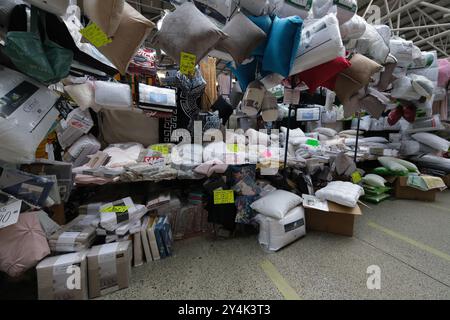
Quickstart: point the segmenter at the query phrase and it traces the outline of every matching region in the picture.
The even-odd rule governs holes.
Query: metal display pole
[[[358,114],[357,131],[355,147],[354,161],[356,165],[357,162],[357,157],[359,141],[360,125],[361,119],[361,115],[359,111]]]

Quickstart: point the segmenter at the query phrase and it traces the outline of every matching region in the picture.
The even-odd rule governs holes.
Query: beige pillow
[[[342,73],[338,75],[335,88],[335,92],[337,96],[343,105],[349,104],[350,99],[361,89],[365,86],[364,85],[354,80],[348,76]]]
[[[136,10],[125,2],[121,21],[111,43],[99,48],[99,51],[105,55],[117,68],[121,74],[125,74],[129,65],[130,61],[150,32],[156,25],[143,16]]]
[[[369,84],[373,75],[381,71],[383,67],[374,61],[360,54],[355,54],[350,58],[351,67],[343,71],[342,74],[346,75],[351,79],[363,85],[364,86]]]
[[[83,7],[84,13],[106,33],[109,37],[113,36],[116,32],[119,26],[121,20],[122,14],[124,8],[125,0],[83,0]]]
[[[167,15],[164,19],[161,28],[156,34],[151,41],[151,45],[162,50],[178,63],[180,62],[180,54],[183,52],[195,55],[197,59],[196,64],[209,53],[216,45],[220,41],[228,36],[223,32],[190,2],[186,2]]]
[[[102,109],[99,113],[99,124],[101,135],[100,140],[105,145],[120,143],[136,142],[146,146],[159,143],[159,119],[149,118],[140,110],[112,110]]]
[[[216,48],[219,50],[228,52],[234,59],[235,63],[241,64],[246,59],[251,56],[252,52],[266,39],[266,33],[242,13],[238,13],[226,24],[222,31],[226,33],[229,37],[219,42]]]

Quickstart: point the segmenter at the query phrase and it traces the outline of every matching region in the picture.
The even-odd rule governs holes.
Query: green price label
[[[181,53],[180,64],[180,72],[185,75],[194,75],[197,57],[195,55],[183,52]]]
[[[214,204],[233,204],[234,202],[234,191],[232,190],[217,190],[215,191],[214,192]]]
[[[97,48],[102,47],[112,42],[112,39],[107,36],[100,28],[99,26],[92,22],[85,28],[80,30],[80,32],[83,36],[86,39],[91,43]]]
[[[319,145],[319,141],[311,139],[310,139],[306,141],[306,144],[310,146],[317,147],[319,147],[320,143]]]

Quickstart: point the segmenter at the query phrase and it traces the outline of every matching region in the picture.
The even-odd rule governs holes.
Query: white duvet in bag
[[[132,106],[131,90],[129,84],[124,84],[112,82],[100,81],[95,81],[95,103],[99,105],[111,107],[120,107],[127,108]]]
[[[345,56],[345,48],[342,41],[340,33],[338,21],[335,15],[331,14],[325,15],[325,17],[303,27],[300,45],[290,75],[294,75],[322,64],[330,61],[340,56]]]
[[[327,200],[348,207],[355,208],[360,197],[364,195],[364,190],[361,186],[348,182],[337,181],[333,181],[328,184],[325,188],[321,189],[316,192],[316,196],[322,201]]]
[[[352,19],[345,23],[340,26],[340,30],[342,39],[345,40],[358,39],[363,36],[366,30],[367,23],[365,19],[358,15],[355,15]]]
[[[356,0],[315,0],[312,7],[313,17],[316,19],[322,18],[324,16],[330,13],[335,13],[338,19],[339,24],[343,24],[353,18],[356,13],[358,9],[357,2]]]
[[[277,251],[306,235],[306,228],[304,212],[304,208],[300,206],[293,209],[282,219],[278,220],[260,215],[255,218],[259,222],[260,228],[259,239],[259,243],[269,251]]]
[[[391,39],[390,42],[390,52],[398,61],[398,65],[399,67],[403,67],[405,68],[412,64],[413,60],[413,43],[412,41],[408,41],[398,38],[400,39]]]

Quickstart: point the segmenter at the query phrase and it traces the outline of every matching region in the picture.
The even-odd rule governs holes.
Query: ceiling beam
[[[422,26],[404,27],[400,28],[392,29],[392,31],[408,31],[412,30],[429,29],[441,27],[450,27],[450,23],[443,23],[445,24],[428,25]]]
[[[432,40],[444,37],[445,36],[450,34],[450,30],[448,30],[443,32],[442,32],[429,37],[419,41],[414,44],[418,46]]]
[[[424,1],[423,1],[419,4],[426,7],[431,8],[438,11],[441,11],[445,13],[450,13],[450,9],[444,7],[431,3]]]
[[[415,6],[421,2],[423,1],[421,0],[413,0],[411,1],[399,8],[389,13],[383,17],[381,18],[381,22],[384,22],[389,19],[393,17],[393,16],[397,16],[398,14],[403,12],[412,7]]]

